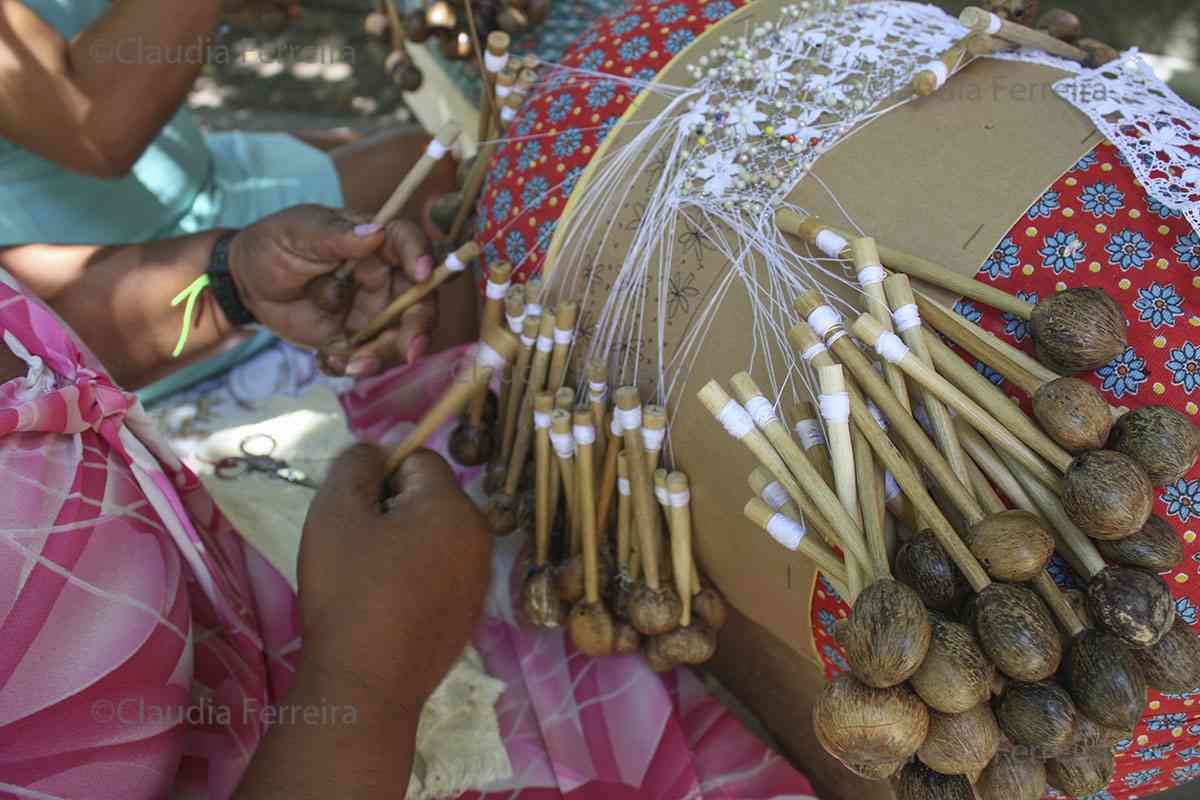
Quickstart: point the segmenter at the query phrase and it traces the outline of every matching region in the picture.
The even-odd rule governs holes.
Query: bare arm
[[[103,178],[125,175],[185,100],[191,86],[203,63],[208,38],[222,10],[220,0],[118,0],[108,12],[73,40],[66,40],[19,0],[0,0],[0,135],[71,170]]]

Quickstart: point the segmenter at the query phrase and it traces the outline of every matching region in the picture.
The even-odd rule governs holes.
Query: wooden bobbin
[[[405,176],[381,209],[377,212],[372,221],[375,225],[387,225],[398,217],[423,181],[427,178],[442,156],[435,157],[438,151],[446,151],[456,142],[461,133],[461,127],[456,123],[447,123],[436,135],[430,146]],[[345,261],[336,269],[335,276],[338,281],[348,281],[357,263],[352,261]]]
[[[506,393],[506,400],[502,417],[503,436],[499,462],[506,466],[512,453],[518,429],[518,417],[525,400],[526,388],[540,325],[540,318],[526,313],[520,334],[521,345],[513,371],[513,377]]]
[[[608,414],[599,430],[606,434],[605,456],[599,491],[599,498],[597,506],[597,526],[602,539],[606,538],[612,503],[617,490],[618,476],[618,459],[621,448],[621,435],[615,424],[613,414]]]
[[[590,604],[599,604],[601,590],[599,576],[595,486],[593,447],[596,434],[590,411],[575,411],[573,433],[577,447],[575,484],[577,496],[577,507],[582,544],[582,550],[585,580],[585,599]]]
[[[841,366],[834,365],[826,367],[819,367],[817,371],[821,393],[821,404],[835,478],[835,486],[840,502],[860,530],[864,530],[857,487],[857,473],[855,467],[849,420],[849,399]],[[845,395],[846,415],[830,414],[830,407],[836,404],[834,398]],[[876,563],[874,548],[868,543],[871,559],[862,566],[870,565],[866,581],[870,582]]]
[[[350,341],[353,346],[357,347],[373,339],[400,319],[405,312],[428,296],[444,283],[459,273],[480,254],[480,247],[472,241],[465,244],[457,250],[435,269],[426,281],[410,287],[391,301],[391,303],[362,329],[351,337]]]
[[[616,458],[618,482],[617,542],[616,553],[618,566],[622,572],[632,577],[637,577],[631,574],[632,536],[632,504],[631,487],[629,483],[626,453],[620,451]]]
[[[575,445],[572,433],[572,417],[570,412],[557,407],[551,414],[551,439],[558,465],[558,473],[567,512],[568,525],[571,535],[569,555],[574,557],[580,553],[581,542],[578,537],[580,513],[578,503],[575,462]],[[552,487],[551,498],[553,503],[554,492]]]
[[[810,401],[802,400],[796,404],[795,411],[796,422],[793,427],[793,431],[809,460],[820,474],[827,486],[833,486],[833,471],[822,426]]]
[[[505,369],[499,392],[496,425],[497,446],[494,450],[494,455],[499,455],[503,458],[502,454],[504,430],[514,382],[514,374],[526,349],[523,341],[515,363]],[[522,284],[511,284],[505,294],[504,305],[505,323],[508,330],[519,338],[523,336],[524,324],[527,317],[525,310],[525,290]]]
[[[648,405],[644,407],[643,418],[643,442],[646,453],[648,471],[652,474],[658,469],[661,453],[665,439],[667,426],[667,410],[661,405]]]
[[[655,540],[658,533],[657,511],[652,491],[652,478],[646,471],[647,462],[642,440],[642,434],[640,421],[642,404],[636,387],[626,386],[618,389],[615,395],[627,457],[626,461],[631,491],[635,524],[638,537],[640,557],[646,585],[655,592],[661,588],[658,558],[659,543]]]
[[[692,555],[692,531],[690,505],[690,488],[688,480],[682,472],[671,472],[665,479],[665,487],[668,497],[668,511],[673,571],[676,588],[682,603],[680,627],[690,626],[692,621],[692,597],[700,588],[693,585],[694,565]]]
[[[554,510],[550,503],[550,490],[552,454],[550,435],[550,416],[553,411],[553,394],[544,391],[534,398],[535,428],[535,566],[544,567],[549,559],[550,532]]]
[[[589,362],[587,370],[588,386],[588,398],[593,418],[593,425],[600,434],[595,447],[596,465],[604,464],[607,446],[606,426],[608,389],[607,376],[607,368],[603,360],[597,358]],[[598,467],[596,471],[602,475],[602,470]]]
[[[929,96],[942,87],[949,78],[969,63],[973,54],[970,50],[970,43],[978,34],[971,33],[937,56],[938,57],[914,76],[912,86],[914,93],[921,97]]]
[[[388,474],[396,471],[404,460],[423,445],[436,431],[452,417],[461,412],[474,394],[485,390],[495,371],[514,358],[519,344],[517,339],[506,331],[494,329],[485,332],[481,340],[473,369],[459,376],[436,403],[421,419],[401,444],[392,454],[387,463]]]
[[[849,583],[846,567],[828,547],[802,534],[795,549],[814,562],[829,578],[840,595],[845,598],[850,597],[848,587]],[[792,519],[781,512],[776,511],[760,498],[756,497],[748,502],[744,508],[744,516],[778,541],[777,525],[782,524],[794,531],[801,521]],[[784,518],[781,524],[780,517]]]
[[[560,497],[560,491],[565,490],[565,484],[561,478],[561,464],[556,457],[551,464],[551,499],[552,507],[557,508]],[[574,390],[569,387],[561,387],[554,393],[555,403],[555,410],[570,414],[573,410],[574,398]],[[579,555],[580,537],[579,519],[575,514],[568,515],[569,555],[573,557]]]
[[[486,330],[502,327],[507,293],[511,285],[510,281],[512,269],[511,265],[504,260],[493,265],[489,271],[482,319],[481,330]],[[480,394],[472,401],[468,416],[469,424],[477,428],[481,425],[486,406],[487,392]]]
[[[554,343],[552,357],[547,385],[550,389],[555,390],[562,387],[566,373],[568,362],[568,356],[575,334],[575,329],[578,313],[578,304],[573,302],[567,302],[559,305],[556,311],[556,325],[553,333]]]
[[[509,497],[515,496],[521,480],[530,448],[532,428],[532,405],[534,396],[543,390],[552,348],[552,337],[555,321],[554,314],[546,313],[541,316],[536,347],[523,399],[517,411],[517,430],[505,478],[503,493]]]
[[[1055,38],[1047,33],[1006,20],[982,8],[970,6],[961,11],[958,22],[974,31],[1025,47],[1036,49],[1077,62],[1083,63],[1088,60],[1088,52]]]

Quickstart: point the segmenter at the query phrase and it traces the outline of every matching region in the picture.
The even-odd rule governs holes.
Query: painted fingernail
[[[431,274],[434,266],[432,255],[422,255],[415,263],[414,271],[416,280],[421,281],[427,280]]]
[[[408,346],[406,359],[409,364],[413,364],[418,360],[427,352],[429,345],[429,337],[423,335],[413,339]]]
[[[373,374],[378,371],[379,365],[378,359],[371,357],[353,359],[345,369],[345,374],[352,377],[359,377]]]
[[[378,224],[372,223],[370,224],[360,224],[354,228],[354,234],[360,238],[367,238],[379,232],[382,228],[382,226]]]

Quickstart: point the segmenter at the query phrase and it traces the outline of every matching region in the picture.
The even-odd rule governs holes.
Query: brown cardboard
[[[1048,84],[1064,75],[1053,68],[988,59],[969,66],[936,95],[892,111],[858,131],[819,160],[814,169],[858,222],[881,242],[939,260],[964,274],[972,274],[1033,200],[1097,141],[1087,118],[1051,92]],[[728,378],[750,364],[749,303],[740,284],[726,294],[684,389],[671,399],[673,460],[691,479],[696,546],[701,567],[738,610],[796,652],[815,662],[809,610],[815,571],[805,559],[782,548],[741,516],[750,494],[746,479],[754,464],[746,449],[729,438],[697,400],[694,393],[713,377],[728,387]],[[696,235],[691,222],[680,219],[672,281],[678,300],[669,306],[665,346],[668,359],[727,266],[719,254]],[[586,299],[579,351],[586,352],[590,327],[628,249],[649,192],[646,164],[625,179],[634,188],[621,208],[613,208],[618,233],[585,247],[597,289]],[[684,67],[709,50],[718,36],[746,20],[773,16],[777,0],[760,0],[709,31],[662,72],[658,80],[672,85],[690,84]],[[810,176],[796,189],[792,201],[833,221],[845,224],[823,188]],[[646,309],[639,376],[651,375],[657,320],[651,302]],[[572,222],[572,206],[587,189],[591,168],[580,180],[558,226],[547,264],[551,262]],[[644,119],[662,110],[667,100],[643,93],[624,119]],[[621,125],[593,158],[592,167],[615,145],[627,141],[641,126]],[[1044,86],[1035,90],[999,91],[1000,86]]]

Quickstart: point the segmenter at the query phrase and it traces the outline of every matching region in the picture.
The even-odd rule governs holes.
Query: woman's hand
[[[461,654],[480,616],[489,579],[493,536],[483,516],[459,486],[448,464],[435,454],[423,450],[408,458],[389,482],[382,449],[361,443],[340,456],[312,505],[304,529],[299,558],[299,599],[304,643],[303,666],[380,702],[418,710]]]
[[[426,280],[434,269],[428,241],[415,224],[400,221],[379,229],[343,212],[317,206],[297,206],[266,218],[236,235],[230,246],[230,267],[244,302],[262,324],[284,338],[306,347],[321,348],[362,328],[394,298],[412,284]],[[327,370],[362,378],[396,365],[413,362],[427,351],[437,315],[436,297],[431,295],[405,312],[398,325],[354,351],[336,351],[322,359]],[[358,263],[354,271],[355,287],[351,293],[339,292],[332,274],[346,260]]]

